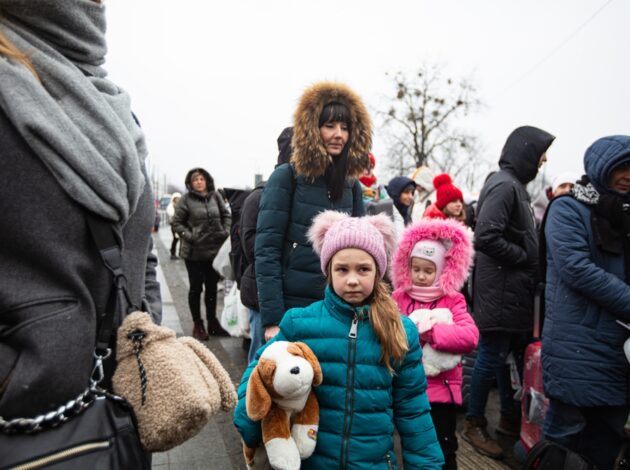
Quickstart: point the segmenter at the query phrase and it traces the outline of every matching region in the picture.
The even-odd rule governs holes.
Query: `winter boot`
[[[464,429],[461,435],[463,439],[469,443],[475,450],[482,454],[495,459],[499,459],[503,458],[503,452],[497,441],[491,438],[487,431],[487,421],[485,417],[481,417],[467,416],[464,423]]]
[[[223,329],[218,320],[215,316],[208,318],[208,333],[213,336],[229,336],[229,333]]]
[[[209,338],[208,334],[205,329],[203,323],[200,319],[200,321],[194,323],[194,327],[193,329],[192,336],[196,339],[201,341],[205,341]]]
[[[521,421],[521,417],[520,413],[511,413],[513,414],[506,415],[502,414],[498,425],[496,429],[496,433],[512,437],[517,437],[520,435]]]

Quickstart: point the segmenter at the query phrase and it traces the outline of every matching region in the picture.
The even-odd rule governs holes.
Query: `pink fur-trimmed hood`
[[[445,294],[451,296],[460,291],[468,276],[474,253],[472,242],[472,232],[460,222],[452,219],[423,219],[405,230],[400,241],[392,262],[392,280],[395,291],[405,291],[412,285],[410,273],[410,255],[414,246],[418,241],[426,239],[435,240],[449,240],[451,244],[446,253],[444,268],[440,277],[439,284]]]

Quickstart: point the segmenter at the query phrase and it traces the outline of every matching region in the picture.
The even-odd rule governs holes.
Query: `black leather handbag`
[[[141,446],[133,412],[125,400],[106,391],[98,386],[104,378],[103,362],[112,354],[110,347],[115,316],[124,317],[131,305],[122,268],[121,250],[114,235],[114,227],[103,220],[90,215],[87,218],[89,228],[105,265],[112,275],[113,283],[105,313],[98,319],[98,332],[94,355],[94,368],[87,388],[78,396],[56,409],[33,418],[0,419],[0,469],[35,469],[52,467],[58,470],[83,469],[150,469],[150,455],[145,453]]]

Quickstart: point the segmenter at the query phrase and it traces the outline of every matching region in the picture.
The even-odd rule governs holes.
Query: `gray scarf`
[[[143,135],[132,114],[128,95],[107,79],[105,70],[101,68],[106,51],[104,6],[90,0],[0,0],[0,31],[22,52],[30,59],[39,76],[39,80],[22,64],[0,56],[0,106],[28,144],[54,176],[68,195],[85,208],[112,221],[124,223],[134,212],[144,188],[145,180],[143,169],[146,148]]]

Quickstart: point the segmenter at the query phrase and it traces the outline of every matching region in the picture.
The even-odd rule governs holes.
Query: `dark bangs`
[[[348,108],[343,104],[339,102],[332,102],[325,105],[320,115],[319,122],[319,127],[322,127],[324,124],[332,122],[341,122],[345,123],[350,130],[351,119],[350,112]]]

